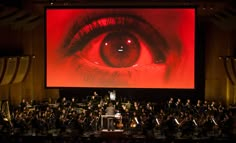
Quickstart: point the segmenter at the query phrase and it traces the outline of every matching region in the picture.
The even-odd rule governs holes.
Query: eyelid
[[[103,13],[105,14],[99,13],[100,14],[96,14],[96,16],[91,16],[91,14],[88,16],[84,18],[79,20],[75,20],[74,24],[73,24],[69,30],[69,31],[66,37],[65,38],[62,48],[68,48],[70,43],[71,43],[71,40],[78,32],[79,31],[89,25],[95,24],[95,26],[99,26],[100,23],[96,21],[98,21],[102,19],[109,19],[106,21],[113,19],[115,17],[125,18],[132,19],[138,19],[136,20],[141,21],[140,18],[134,15],[118,13],[109,13],[111,14]],[[95,30],[90,29],[92,30],[90,32]]]
[[[66,55],[64,56],[69,56],[73,54],[77,51],[82,50],[89,41],[93,38],[102,33],[104,33],[108,31],[116,29],[119,30],[130,30],[139,34],[148,44],[148,45],[153,48],[150,48],[151,52],[152,53],[154,58],[153,61],[159,63],[161,58],[161,62],[165,62],[166,58],[168,54],[169,48],[165,39],[152,25],[140,17],[136,15],[126,14],[118,14],[110,13],[112,14],[107,14],[93,18],[94,19],[89,19],[85,22],[83,22],[88,24],[84,25],[80,25],[78,20],[74,25],[73,25],[71,30],[68,32],[72,34],[66,38],[63,47],[66,51]]]

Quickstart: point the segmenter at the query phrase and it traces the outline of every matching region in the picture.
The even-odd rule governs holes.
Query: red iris
[[[140,45],[137,39],[133,34],[126,32],[111,32],[105,37],[101,44],[100,49],[100,54],[104,61],[108,66],[120,68],[123,67],[129,67],[135,64],[138,59],[140,55]]]

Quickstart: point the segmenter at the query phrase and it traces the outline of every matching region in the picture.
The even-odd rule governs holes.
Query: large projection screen
[[[59,87],[106,88],[136,88],[181,89],[195,89],[195,22],[196,9],[187,7],[175,8],[167,7],[163,8],[94,8],[90,7],[82,8],[64,8],[50,7],[45,9],[46,63],[46,87]]]

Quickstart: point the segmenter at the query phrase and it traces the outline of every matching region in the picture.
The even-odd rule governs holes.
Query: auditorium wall
[[[219,57],[222,56],[236,56],[234,55],[235,43],[235,31],[230,27],[226,27],[229,26],[225,24],[219,25],[215,24],[211,22],[206,22],[205,25],[205,36],[206,40],[205,51],[205,98],[208,100],[223,101],[221,102],[228,104],[226,105],[234,104],[236,103],[235,96],[236,92],[235,87],[236,86],[232,84],[227,77],[223,62]]]
[[[44,80],[45,80],[44,71],[45,73],[44,46],[44,27],[43,23],[32,30],[14,29],[10,26],[0,26],[0,50],[1,56],[20,56],[25,55],[36,56],[32,60],[31,66],[29,71],[24,81],[20,83],[14,84],[4,85],[0,86],[0,100],[10,100],[12,104],[16,105],[20,103],[20,102],[24,97],[28,101],[32,100],[41,101],[46,100],[49,98],[57,98],[58,94],[58,90],[50,89],[45,89]]]

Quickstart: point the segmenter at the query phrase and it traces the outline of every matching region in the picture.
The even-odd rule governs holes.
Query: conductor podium
[[[122,135],[124,130],[122,128],[118,128],[117,123],[122,124],[122,117],[120,113],[118,113],[114,115],[101,115],[101,131],[102,135],[106,136],[115,137]]]

